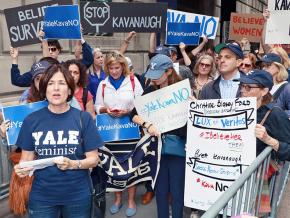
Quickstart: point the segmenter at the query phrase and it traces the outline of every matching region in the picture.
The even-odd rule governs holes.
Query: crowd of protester
[[[178,47],[168,46],[161,44],[157,46],[155,33],[150,34],[150,45],[148,55],[150,62],[144,73],[134,71],[134,64],[129,57],[125,57],[125,53],[131,40],[137,35],[131,31],[120,46],[119,50],[107,52],[97,48],[92,49],[83,38],[78,43],[75,52],[75,59],[59,62],[58,57],[62,49],[57,40],[43,40],[45,32],[41,31],[38,35],[42,45],[43,57],[31,67],[29,72],[21,74],[18,65],[19,50],[11,47],[10,53],[12,61],[11,72],[11,81],[13,85],[27,88],[20,98],[21,104],[47,100],[48,106],[27,117],[23,124],[16,144],[18,147],[16,152],[21,153],[21,158],[15,163],[14,172],[21,178],[26,176],[31,172],[32,168],[21,168],[17,162],[49,157],[40,151],[54,139],[49,133],[70,141],[68,148],[77,150],[75,155],[66,155],[63,160],[56,160],[56,165],[34,173],[34,179],[29,199],[28,208],[29,217],[90,217],[91,205],[89,168],[95,168],[98,163],[98,148],[104,145],[93,122],[98,114],[106,113],[114,118],[128,116],[136,123],[146,129],[150,135],[161,137],[165,140],[168,135],[175,137],[185,145],[186,137],[186,125],[182,127],[160,135],[157,128],[139,115],[134,106],[134,98],[147,94],[188,78],[190,82],[193,99],[217,99],[243,97],[257,97],[257,123],[261,122],[268,110],[272,111],[264,124],[257,124],[255,131],[257,139],[257,156],[267,146],[273,147],[279,160],[290,160],[290,125],[288,117],[290,116],[290,86],[289,82],[290,64],[289,54],[279,45],[269,46],[262,42],[264,54],[254,52],[249,42],[244,38],[241,42],[231,41],[213,47],[212,42],[203,36],[200,44],[190,51],[183,42]],[[169,218],[170,208],[172,218],[181,218],[183,214],[183,205],[185,170],[185,156],[161,154],[160,167],[155,188],[150,181],[145,182],[146,192],[142,197],[142,204],[149,204],[156,195],[157,213],[159,218]],[[135,198],[137,185],[128,188],[126,216],[131,217],[137,214],[137,206]],[[109,206],[110,214],[117,214],[122,206],[122,192],[115,192],[114,204]],[[114,153],[123,145],[123,141],[104,144]],[[9,122],[1,122],[1,136],[5,137]],[[131,152],[137,141],[125,141]],[[193,209],[191,218],[198,217],[201,212]],[[64,143],[58,140],[57,147],[64,149]],[[264,14],[266,20],[270,16],[267,10]],[[39,150],[36,156],[34,150]],[[177,63],[178,69],[173,67]]]

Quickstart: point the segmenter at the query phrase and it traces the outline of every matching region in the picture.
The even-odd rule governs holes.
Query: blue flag
[[[171,45],[179,45],[180,42],[182,42],[186,45],[195,45],[199,44],[200,32],[200,23],[175,23],[169,22],[171,23],[167,23],[166,42],[166,44]]]
[[[115,118],[107,114],[99,114],[101,115],[97,115],[96,122],[99,134],[100,134],[103,141],[106,142],[121,141],[123,140],[138,139],[140,138],[140,134],[139,127],[138,125],[132,122],[128,116],[126,116],[119,118]]]
[[[22,123],[25,118],[26,117],[33,112],[45,107],[48,105],[47,101],[41,101],[39,102],[21,105],[4,107],[2,109],[3,116],[5,121],[10,119],[10,126],[8,130],[7,131],[7,139],[8,145],[15,145],[15,144],[17,140]]]
[[[44,18],[43,25],[44,30],[46,39],[81,39],[80,20],[78,5],[68,5],[64,6],[54,6],[46,7],[45,10],[45,14]]]

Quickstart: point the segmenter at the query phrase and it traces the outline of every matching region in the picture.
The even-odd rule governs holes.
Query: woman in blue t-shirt
[[[28,210],[30,218],[36,218],[40,217],[53,218],[61,216],[65,218],[89,218],[91,209],[91,182],[88,169],[97,165],[99,159],[97,149],[104,144],[99,136],[95,125],[92,118],[89,113],[80,111],[69,106],[68,102],[73,96],[75,87],[73,78],[66,68],[61,65],[52,65],[46,72],[40,82],[40,95],[42,99],[46,98],[48,102],[48,106],[29,115],[23,122],[16,145],[22,148],[22,153],[20,162],[63,156],[63,158],[54,160],[55,164],[46,168],[34,170],[32,167],[27,167],[21,168],[19,164],[15,165],[14,169],[16,174],[20,177],[26,177],[34,171],[34,179],[29,197]]]

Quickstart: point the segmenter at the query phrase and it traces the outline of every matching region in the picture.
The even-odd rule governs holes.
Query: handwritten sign
[[[182,23],[201,23],[200,32],[199,36],[206,36],[210,39],[215,39],[217,33],[219,21],[219,18],[217,17],[208,16],[204,15],[191,13],[180,11],[168,9],[167,12],[167,22]]]
[[[290,44],[290,1],[288,0],[268,0],[268,8],[270,11],[270,17],[267,21],[266,29],[265,42],[268,44]]]
[[[72,0],[55,0],[53,1],[47,1],[39,3],[33,4],[12,8],[4,9],[4,12],[7,24],[10,39],[12,47],[18,47],[28,45],[36,44],[40,42],[38,38],[38,34],[42,26],[42,22],[44,14],[44,10],[47,6],[58,5],[64,5],[71,4]]]
[[[68,5],[64,6],[54,6],[46,7],[45,10],[45,14],[44,18],[43,25],[44,30],[46,39],[81,39],[80,21],[78,5]]]
[[[104,142],[123,141],[121,140],[140,139],[140,135],[139,126],[131,121],[129,117],[127,116],[119,118],[115,118],[107,114],[101,114],[96,116],[96,123],[98,130],[99,133]]]
[[[138,113],[143,119],[152,123],[156,126],[161,133],[176,129],[181,127],[185,125],[187,121],[188,101],[188,97],[191,96],[191,90],[188,78],[187,79],[145,95],[136,97],[134,104],[136,108]]]
[[[4,107],[2,109],[4,120],[10,120],[10,126],[6,134],[7,138],[8,145],[15,145],[15,144],[17,140],[22,123],[25,117],[34,112],[42,108],[47,106],[47,101],[42,101],[40,102],[32,103],[28,104],[12,106]]]
[[[235,99],[198,100],[190,103],[188,118],[186,164],[185,193],[185,206],[203,210],[207,210],[223,193],[243,172],[256,158],[256,138],[254,133],[254,129],[256,125],[256,99],[252,98],[239,98]]]
[[[231,18],[229,30],[229,39],[238,41],[245,37],[246,38],[251,42],[260,42],[262,36],[264,21],[262,14],[247,14],[235,13],[231,13]]]
[[[200,36],[199,34],[200,32],[200,23],[167,23],[166,40],[166,44],[171,45],[179,45],[180,41],[187,45],[198,45]]]

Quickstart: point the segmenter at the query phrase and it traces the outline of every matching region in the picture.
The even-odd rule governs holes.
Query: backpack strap
[[[104,82],[102,85],[102,96],[104,100],[104,93],[106,85]]]
[[[267,111],[262,120],[260,123],[261,125],[265,125],[264,124],[267,118],[270,114],[272,110],[273,109],[271,109]]]
[[[82,102],[83,104],[84,110],[86,110],[87,99],[88,95],[88,89],[87,88],[83,88]]]

